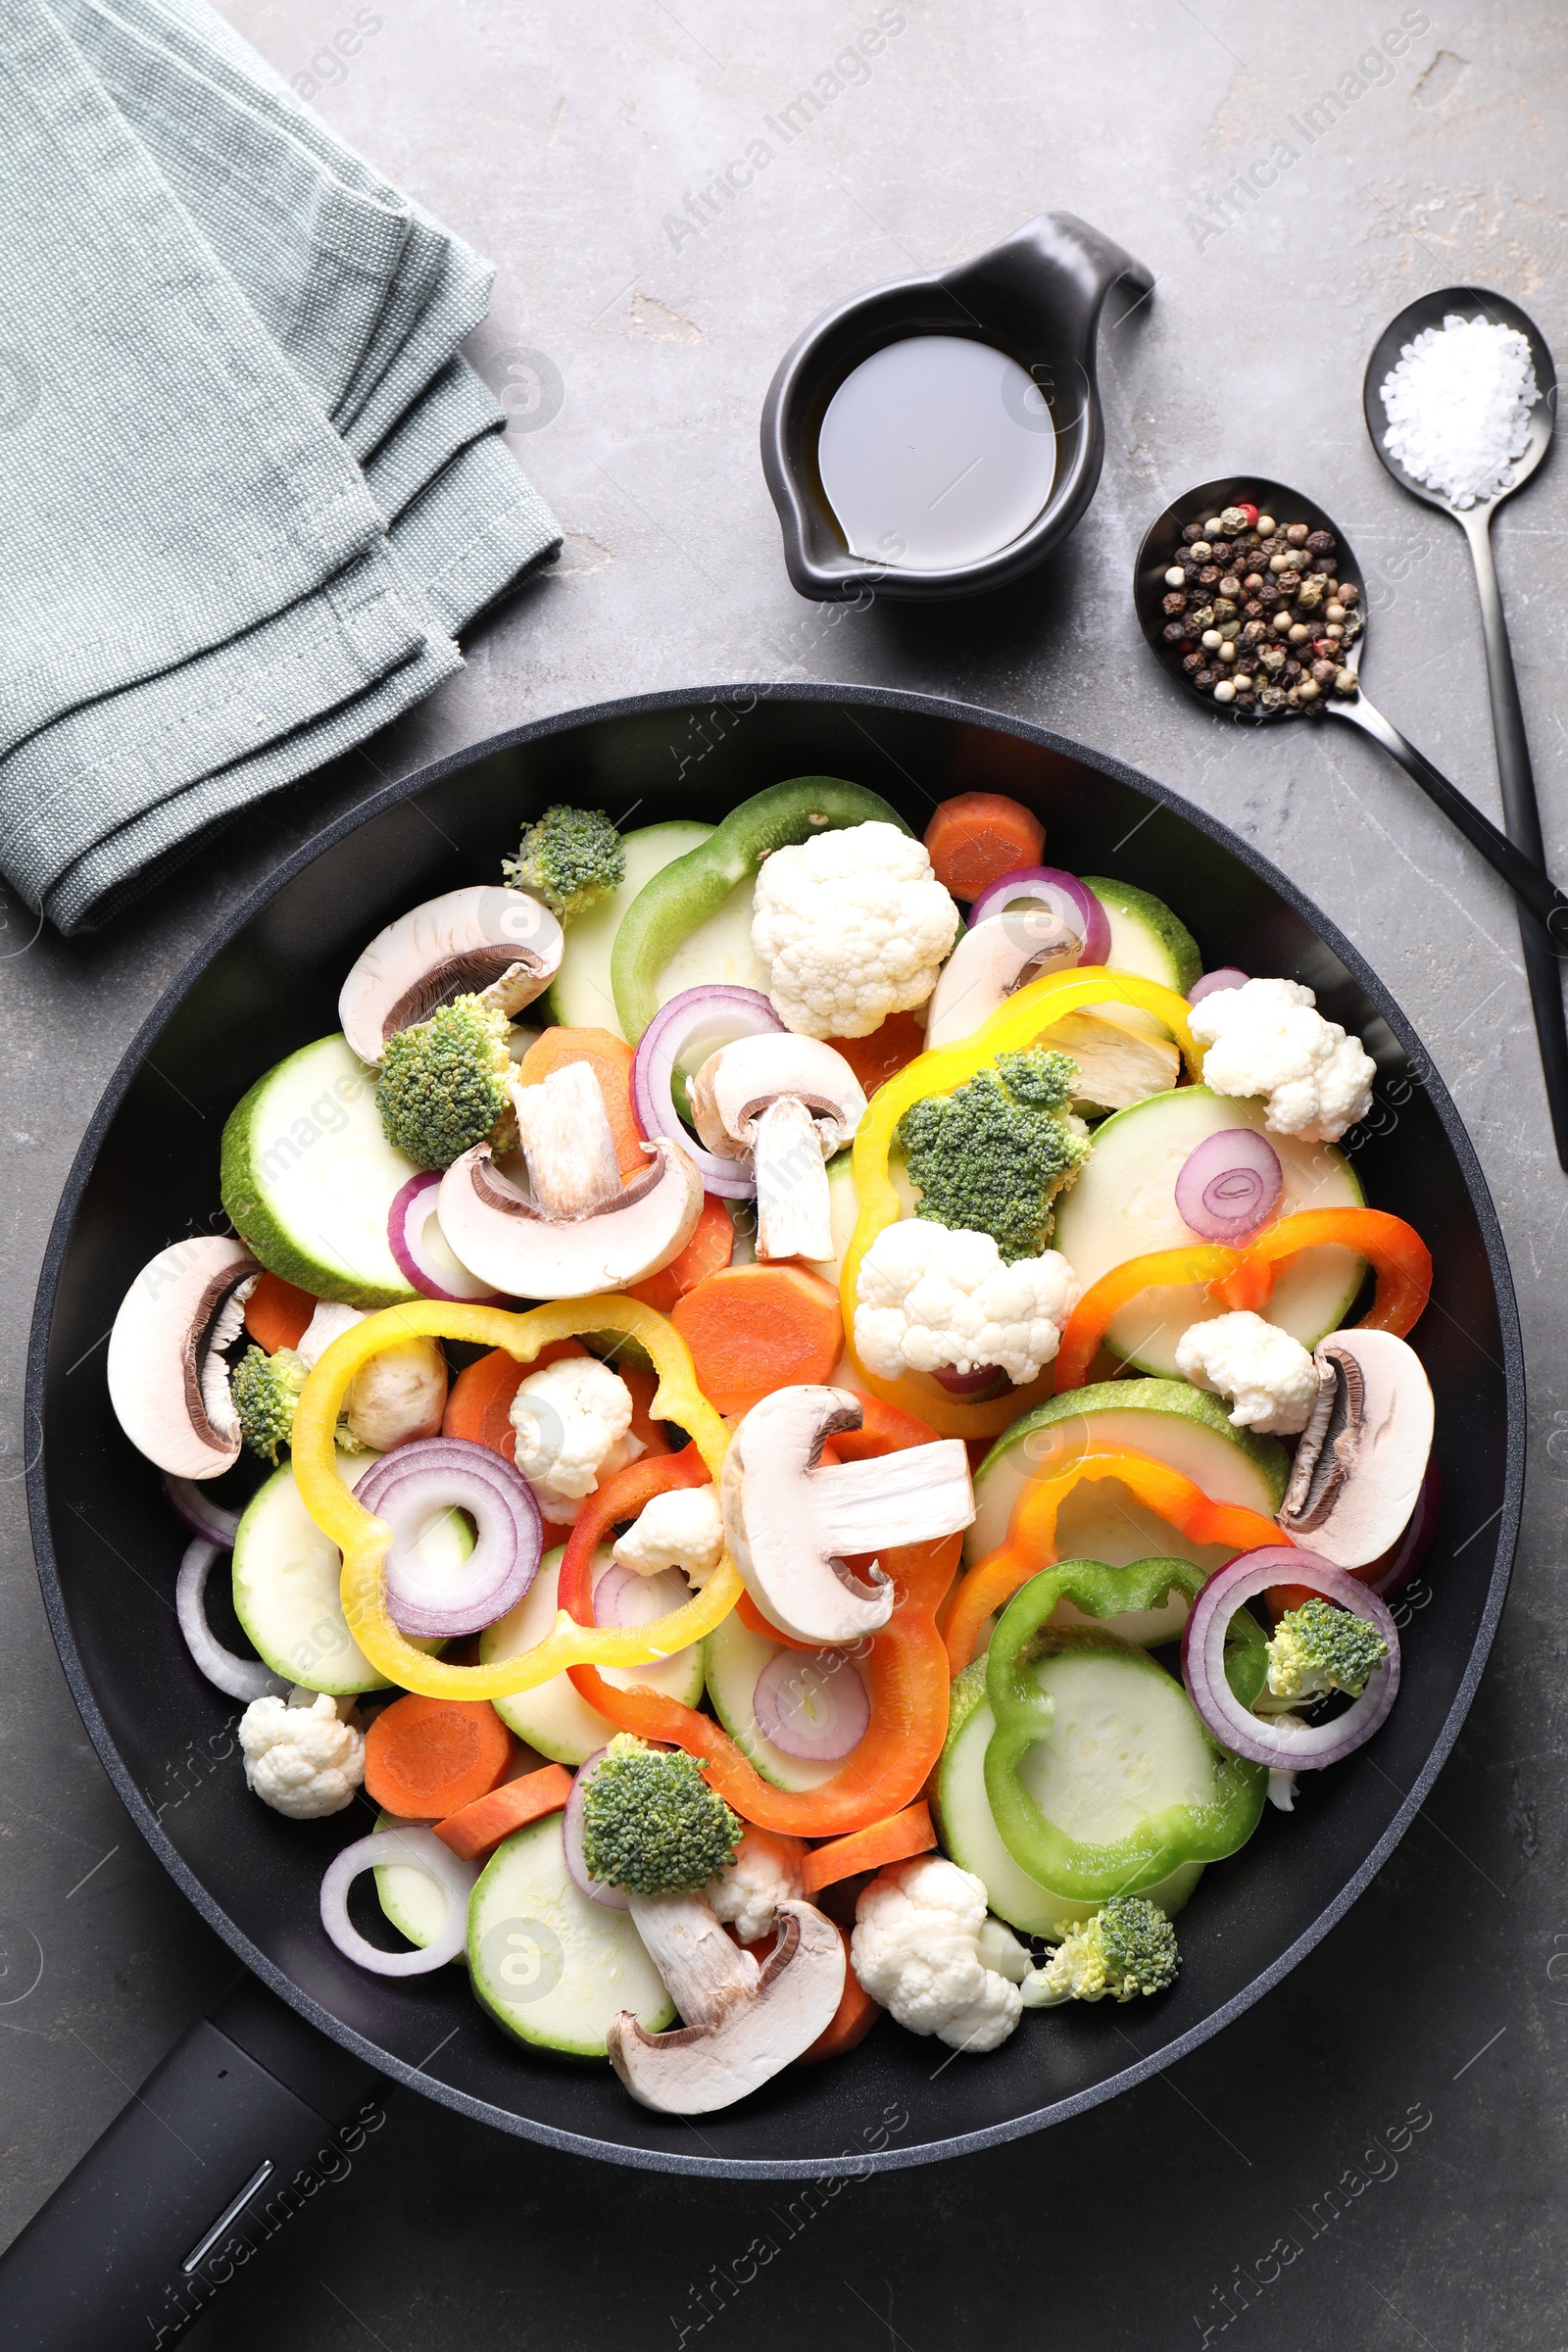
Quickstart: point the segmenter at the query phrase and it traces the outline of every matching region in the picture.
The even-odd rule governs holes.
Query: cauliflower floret
[[[724,1551],[724,1530],[715,1488],[708,1487],[669,1490],[652,1496],[633,1525],[612,1545],[614,1561],[642,1577],[651,1577],[672,1568],[681,1570],[694,1587],[701,1587],[718,1566]]]
[[[1061,1334],[1082,1290],[1067,1260],[1054,1250],[1005,1264],[992,1236],[948,1228],[932,1220],[910,1218],[883,1229],[861,1261],[857,1287],[854,1346],[868,1370],[888,1380],[912,1369],[927,1372],[949,1367],[964,1372],[996,1364],[1017,1385],[1032,1381],[1056,1354]]]
[[[752,946],[768,972],[770,1000],[789,1030],[819,1038],[866,1036],[893,1013],[927,1002],[959,928],[958,908],[934,874],[923,844],[883,821],[824,832],[772,853],[760,866],[754,897]]]
[[[1376,1067],[1358,1040],[1316,1012],[1314,991],[1289,979],[1261,978],[1206,996],[1191,1012],[1193,1037],[1207,1047],[1202,1069],[1203,1083],[1220,1096],[1267,1098],[1266,1127],[1309,1141],[1335,1142],[1370,1111]]]
[[[1311,1355],[1295,1338],[1251,1311],[1237,1311],[1192,1325],[1177,1343],[1176,1365],[1183,1377],[1198,1387],[1219,1393],[1232,1400],[1231,1423],[1274,1435],[1298,1435],[1303,1430],[1318,1393],[1318,1373]]]
[[[248,1786],[264,1802],[292,1819],[307,1820],[336,1813],[350,1804],[364,1778],[365,1737],[353,1724],[340,1720],[335,1700],[327,1693],[317,1693],[311,1705],[294,1705],[273,1694],[258,1698],[248,1706],[238,1727]]]
[[[862,1988],[891,2011],[896,2020],[916,2034],[934,2034],[955,2048],[977,2052],[992,2050],[1012,2034],[1024,2006],[1016,1984],[982,1960],[979,1943],[987,1919],[986,1889],[980,1880],[943,1857],[926,1855],[884,1872],[859,1895],[852,1943],[852,1962]]]
[[[802,1896],[804,1843],[799,1839],[748,1826],[734,1860],[706,1889],[717,1919],[732,1925],[741,1943],[757,1943],[773,1929],[779,1902]]]
[[[633,1403],[626,1384],[604,1363],[588,1355],[563,1358],[524,1377],[514,1397],[510,1417],[516,1436],[515,1464],[532,1488],[546,1519],[563,1524],[576,1520],[583,1498],[597,1492],[600,1476],[611,1476],[643,1453],[643,1443],[629,1434]]]

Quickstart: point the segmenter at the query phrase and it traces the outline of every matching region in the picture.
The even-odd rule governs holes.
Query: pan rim
[[[40,1441],[26,1470],[29,1527],[48,1624],[75,1705],[106,1772],[145,1842],[199,1914],[242,1963],[303,2018],[372,2069],[478,2122],[563,2152],[646,2171],[740,2180],[855,2178],[953,2159],[1031,2135],[1120,2095],[1197,2050],[1278,1984],[1333,1928],[1375,1878],[1405,1834],[1453,1748],[1488,1660],[1510,1581],[1523,1499],[1526,1414],[1524,1349],[1504,1238],[1480,1161],[1459,1113],[1407,1018],[1360,952],[1284,873],[1221,820],[1112,755],[986,706],[900,689],[826,681],[742,683],[662,689],[547,714],[452,753],[391,781],[307,839],[233,908],[186,961],[131,1039],[100,1098],[68,1172],[43,1254],[28,1342],[24,1410]],[[156,1038],[216,958],[290,881],[360,826],[462,769],[519,746],[592,724],[654,712],[736,705],[749,699],[892,710],[1000,732],[1092,768],[1171,811],[1236,858],[1301,917],[1364,990],[1407,1054],[1420,1054],[1431,1074],[1423,1084],[1456,1159],[1485,1250],[1498,1312],[1506,1399],[1502,1503],[1485,1605],[1458,1690],[1420,1771],[1374,1848],[1308,1928],[1250,1983],[1176,2039],[1083,2090],[977,2131],[861,2155],[776,2159],[689,2156],[573,2133],[489,2103],[410,2066],[346,2026],[308,1995],[237,1928],[173,1847],[130,1774],[100,1711],[73,1636],[55,1558],[45,1492],[43,1399],[48,1345],[59,1282],[79,1204],[105,1135]]]

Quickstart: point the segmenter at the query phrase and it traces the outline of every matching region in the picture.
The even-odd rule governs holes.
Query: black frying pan
[[[160,2314],[223,2276],[223,2245],[198,2253],[208,2229],[270,2162],[232,2236],[378,2072],[504,2131],[629,2166],[734,2177],[854,2173],[930,2161],[1020,2136],[1110,2097],[1197,2046],[1281,1979],[1361,1892],[1408,1825],[1453,1741],[1475,1690],[1504,1596],[1517,1526],[1524,1453],[1523,1372],[1514,1303],[1497,1220],[1463,1126],[1401,1013],[1357,954],[1281,874],[1214,820],[1122,764],[1024,723],[931,698],[829,685],[656,695],[538,722],[407,778],[295,857],[228,922],[175,986],[122,1063],[75,1160],[46,1255],[32,1337],[27,1406],[45,1441],[28,1478],[33,1533],[46,1605],[72,1690],[107,1770],[149,1845],[211,1925],[280,2002],[253,1989],[184,2041],[23,2239],[0,2280],[16,2342],[105,2351],[154,2339]],[[482,2015],[458,1969],[409,1983],[368,1977],[334,1951],[316,1915],[320,1873],[364,1816],[294,1825],[248,1797],[230,1742],[235,1708],[193,1671],[168,1602],[182,1543],[151,1471],[113,1423],[95,1346],[135,1269],[173,1238],[220,1223],[216,1146],[225,1112],[257,1074],[294,1047],[332,1029],[341,976],[371,933],[416,901],[493,871],[526,814],[561,797],[636,814],[717,817],[748,792],[809,771],[855,777],[888,796],[919,830],[944,794],[988,785],[1029,802],[1044,819],[1054,863],[1120,876],[1167,898],[1196,931],[1206,961],[1303,978],[1379,1061],[1378,1106],[1350,1142],[1370,1199],[1412,1219],[1433,1249],[1435,1298],[1415,1337],[1437,1394],[1445,1498],[1428,1606],[1412,1624],[1399,1705],[1372,1747],[1315,1785],[1294,1819],[1271,1812],[1243,1858],[1212,1870],[1181,1925],[1185,1966],[1176,1990],[1132,2012],[1092,2008],[1033,2022],[993,2057],[957,2059],[884,2023],[849,2060],[787,2074],[741,2107],[689,2126],[633,2105],[607,2068],[558,2062],[511,2043]]]

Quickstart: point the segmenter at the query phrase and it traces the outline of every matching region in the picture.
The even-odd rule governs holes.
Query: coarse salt
[[[1529,436],[1531,409],[1540,399],[1528,340],[1518,329],[1497,321],[1446,314],[1441,330],[1429,327],[1402,348],[1401,358],[1380,387],[1389,426],[1385,447],[1409,475],[1463,510],[1514,486],[1513,462],[1524,454]]]

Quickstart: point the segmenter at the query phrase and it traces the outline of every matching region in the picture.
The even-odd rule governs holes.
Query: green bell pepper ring
[[[1092,1903],[1146,1890],[1183,1863],[1218,1860],[1238,1850],[1257,1827],[1266,1794],[1267,1771],[1230,1755],[1202,1730],[1213,1758],[1213,1797],[1200,1804],[1178,1802],[1149,1816],[1121,1840],[1089,1845],[1074,1838],[1049,1818],[1021,1782],[1019,1768],[1030,1749],[1051,1732],[1055,1705],[1031,1669],[1050,1644],[1045,1629],[1059,1599],[1068,1597],[1089,1616],[1101,1618],[1156,1607],[1174,1587],[1193,1597],[1205,1579],[1196,1564],[1171,1558],[1151,1558],[1121,1568],[1084,1559],[1061,1562],[1031,1579],[1007,1604],[989,1647],[985,1684],[996,1726],[984,1759],[987,1796],[999,1834],[1016,1864],[1036,1882],[1061,1894]],[[1227,1651],[1227,1676],[1244,1704],[1250,1705],[1266,1674],[1266,1641],[1256,1621],[1239,1611],[1234,1651]],[[1165,1669],[1146,1652],[1127,1647],[1128,1664],[1170,1681]]]
[[[755,875],[764,858],[778,848],[802,843],[815,833],[876,821],[892,824],[906,834],[911,830],[891,805],[865,787],[830,777],[810,776],[777,784],[744,801],[722,820],[709,839],[656,873],[633,901],[619,926],[612,951],[612,981],[618,1019],[625,1037],[635,1046],[659,1009],[658,976],[684,939],[718,910],[738,884]]]

